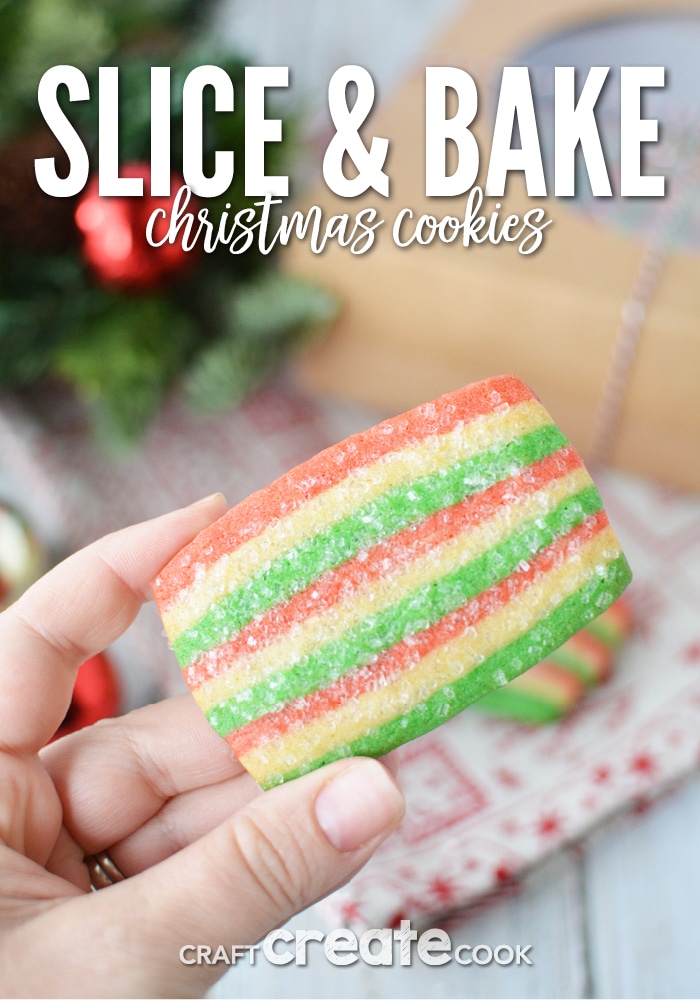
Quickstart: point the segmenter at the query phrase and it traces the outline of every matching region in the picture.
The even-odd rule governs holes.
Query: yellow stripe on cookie
[[[529,586],[517,599],[481,621],[467,634],[440,647],[403,673],[392,683],[363,695],[296,730],[262,744],[240,758],[241,762],[260,783],[265,785],[277,775],[291,771],[309,761],[360,738],[371,728],[380,726],[425,701],[442,688],[464,676],[492,655],[530,629],[587,582],[595,571],[595,565],[612,561],[620,554],[614,532],[607,526],[567,562],[548,573],[544,580]]]
[[[353,473],[340,483],[314,497],[307,503],[219,560],[205,572],[204,576],[181,593],[176,603],[163,617],[166,632],[171,642],[197,623],[220,599],[237,588],[276,559],[322,528],[337,522],[394,487],[403,485],[486,451],[491,447],[501,445],[551,424],[551,419],[544,408],[534,399],[512,407],[507,414],[488,414],[443,435],[436,435],[400,452],[393,452],[376,462]]]
[[[294,624],[281,638],[255,652],[236,658],[224,674],[206,682],[192,692],[202,710],[208,711],[218,703],[261,681],[278,670],[290,667],[329,639],[340,639],[346,631],[370,615],[378,613],[402,600],[418,589],[444,576],[497,545],[527,523],[554,510],[558,505],[590,484],[590,479],[584,468],[575,471],[533,493],[521,503],[500,507],[495,515],[476,526],[470,525],[458,535],[392,574],[373,582],[343,602],[334,605],[323,613]],[[208,654],[214,661],[227,653],[224,645]]]

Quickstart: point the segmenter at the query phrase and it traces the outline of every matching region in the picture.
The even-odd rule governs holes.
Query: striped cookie
[[[590,688],[608,679],[612,671],[614,655],[613,649],[599,638],[586,626],[550,655],[550,660],[579,678],[586,688]]]
[[[586,631],[605,645],[614,653],[622,646],[632,630],[634,624],[632,606],[626,596],[618,600],[600,615],[586,626]]]
[[[584,697],[586,690],[605,682],[611,675],[616,652],[628,636],[632,626],[632,616],[630,607],[624,595],[616,602],[550,654],[549,657],[506,685],[491,692],[475,704],[475,708],[490,714],[520,722],[535,723],[552,722],[569,713]]]
[[[587,689],[579,677],[550,658],[540,662],[504,686],[492,691],[473,706],[480,711],[504,719],[533,725],[554,722],[567,714],[580,703]]]
[[[361,433],[323,452],[239,504],[182,550],[153,583],[164,626],[189,686],[216,731],[229,742],[245,767],[266,789],[344,755],[379,755],[430,729],[543,658],[616,599],[631,576],[594,486],[580,459],[530,390],[515,377],[503,376],[471,385]]]

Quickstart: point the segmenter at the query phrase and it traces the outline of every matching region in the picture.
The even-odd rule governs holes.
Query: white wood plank
[[[697,940],[700,917],[700,855],[697,832],[700,828],[700,780],[695,779],[651,807],[645,813],[622,818],[595,833],[587,843],[585,867],[589,949],[593,981],[598,996],[654,998],[700,997],[700,967]]]
[[[583,915],[581,907],[579,859],[572,853],[559,855],[530,876],[517,894],[495,901],[445,925],[455,948],[460,944],[531,945],[532,966],[462,966],[453,961],[441,967],[427,967],[415,956],[410,967],[371,967],[360,961],[350,967],[334,967],[326,960],[317,944],[310,945],[308,965],[275,967],[259,956],[254,967],[244,964],[232,968],[209,995],[213,998],[284,996],[290,1000],[357,997],[410,998],[438,997],[531,998],[555,996],[565,998],[585,995],[587,976],[581,944]],[[289,923],[289,927],[328,929],[312,908]]]

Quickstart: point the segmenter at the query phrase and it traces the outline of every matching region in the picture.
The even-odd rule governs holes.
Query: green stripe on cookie
[[[551,544],[555,538],[566,535],[587,517],[602,509],[602,503],[597,490],[592,485],[565,500],[553,511],[527,523],[511,536],[457,570],[421,587],[395,605],[365,619],[340,638],[327,643],[289,669],[276,672],[211,709],[207,714],[210,723],[220,735],[224,735],[290,701],[327,686],[344,674],[369,662],[379,653],[390,648],[408,636],[428,628],[443,617],[514,573],[522,560],[528,560]]]
[[[268,567],[219,600],[206,615],[174,641],[173,648],[181,666],[188,666],[199,653],[221,645],[256,616],[304,589],[325,572],[351,559],[360,551],[435,513],[487,488],[567,445],[566,438],[556,426],[549,425],[498,448],[494,448],[425,477],[393,489],[329,527],[292,548]]]
[[[560,718],[569,708],[556,701],[550,701],[529,692],[517,691],[507,685],[491,692],[474,704],[475,708],[488,714],[492,714],[515,721],[532,724],[542,724],[554,721]]]
[[[431,730],[485,695],[496,686],[495,675],[501,671],[509,681],[547,655],[579,629],[582,622],[590,619],[615,600],[631,580],[631,572],[624,556],[619,556],[584,584],[579,590],[564,601],[548,616],[507,646],[499,650],[465,676],[443,688],[426,701],[417,705],[409,711],[372,730],[365,736],[348,744],[332,748],[326,753],[312,761],[266,780],[263,787],[268,788],[306,773],[334,760],[351,755],[378,756]],[[532,649],[537,649],[536,659],[532,658]]]

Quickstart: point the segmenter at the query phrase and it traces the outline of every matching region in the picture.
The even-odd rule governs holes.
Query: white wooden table
[[[454,963],[433,969],[415,962],[411,968],[371,968],[360,962],[344,968],[333,967],[318,953],[307,967],[273,967],[260,958],[255,966],[237,965],[211,993],[212,997],[470,997],[700,997],[700,964],[697,944],[700,915],[700,780],[694,780],[664,797],[642,815],[622,817],[590,835],[583,845],[559,854],[529,876],[519,893],[484,906],[450,925],[453,943],[532,944],[533,967],[463,967]],[[312,116],[323,116],[327,82],[334,70],[345,63],[359,63],[372,71],[380,96],[417,61],[430,39],[457,7],[460,0],[355,0],[352,4],[315,0],[231,0],[220,10],[220,37],[264,64],[289,65],[293,101],[303,102]],[[293,921],[291,927],[324,928],[321,918],[310,911]]]

